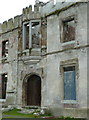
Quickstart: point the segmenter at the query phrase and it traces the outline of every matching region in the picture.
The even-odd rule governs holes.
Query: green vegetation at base
[[[21,110],[19,109],[11,109],[13,110],[9,110],[8,112],[3,112],[2,116],[4,117],[2,118],[40,118],[44,117],[45,118],[49,118],[55,120],[87,120],[85,119],[78,118],[66,117],[62,116],[59,118],[55,118],[54,115],[53,117],[51,113],[47,113],[43,115],[34,115],[33,113],[29,114],[25,113],[20,113]]]
[[[87,119],[78,118],[70,117],[66,117],[62,116],[58,119],[61,120],[85,120]]]
[[[52,115],[48,113],[49,114],[39,115],[34,115],[32,112],[31,114],[27,113],[20,113],[21,110],[17,109],[12,109],[14,110],[10,110],[7,112],[3,112],[2,116],[4,117],[2,118],[15,118],[19,117],[24,118],[37,118],[46,117],[47,116],[48,117]]]
[[[14,118],[15,116],[20,117],[26,117],[27,118],[32,117],[30,118],[34,118],[36,117],[32,114],[26,114],[20,113],[18,112],[22,110],[14,109],[12,110],[11,110],[7,112],[3,112],[2,116],[4,117],[2,118]]]

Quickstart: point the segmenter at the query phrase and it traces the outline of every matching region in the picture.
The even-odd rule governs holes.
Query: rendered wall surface
[[[60,3],[58,1],[56,5],[54,5],[53,1],[51,1],[45,4],[41,2],[37,3],[34,7],[34,12],[32,12],[32,6],[23,9],[23,11],[22,15],[14,17],[14,19],[11,19],[0,24],[0,75],[4,74],[2,73],[7,73],[8,75],[7,87],[6,92],[6,99],[4,100],[0,100],[3,104],[2,103],[3,107],[11,105],[14,106],[26,106],[26,98],[25,91],[26,89],[24,85],[26,84],[29,77],[34,74],[38,75],[41,79],[41,106],[49,108],[55,116],[59,116],[63,115],[65,116],[80,117],[87,117],[87,46],[88,48],[87,39],[87,2],[72,3],[68,2]],[[40,48],[34,48],[23,50],[23,22],[27,22],[32,20],[40,20],[41,22],[40,31],[41,35],[40,44]],[[66,100],[68,101],[64,100],[64,92],[63,67],[65,67],[66,66],[75,66],[76,72],[76,100],[74,101]],[[74,16],[75,22],[75,40],[70,42],[65,42],[64,44],[62,40],[61,41],[62,31],[62,22],[67,18],[72,16]],[[6,41],[4,40],[9,40],[9,43],[8,58],[2,58],[2,41]]]

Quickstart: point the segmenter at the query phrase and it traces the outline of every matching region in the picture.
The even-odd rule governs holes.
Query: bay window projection
[[[29,21],[31,22],[24,23],[23,26],[23,49],[26,50],[24,49],[35,48],[39,48],[40,46],[40,35],[41,37],[40,32],[40,21]]]

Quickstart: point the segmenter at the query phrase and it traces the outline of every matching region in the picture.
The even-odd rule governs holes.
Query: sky
[[[13,17],[21,14],[22,14],[22,9],[29,6],[30,5],[34,5],[35,4],[35,0],[0,0],[0,23],[4,23],[2,22],[6,21],[11,18],[15,18]],[[41,0],[39,1],[46,2],[50,0],[48,0]]]

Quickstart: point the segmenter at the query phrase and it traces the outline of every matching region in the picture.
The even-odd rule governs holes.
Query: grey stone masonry
[[[32,4],[22,10],[22,14],[8,20],[0,24],[0,93],[2,93],[4,97],[0,96],[0,104],[2,104],[2,107],[8,109],[9,106],[18,108],[29,108],[34,109],[32,108],[39,107],[44,108],[49,111],[55,116],[62,116],[69,117],[67,116],[78,118],[87,118],[87,110],[89,110],[88,97],[88,79],[87,75],[88,71],[87,66],[88,62],[87,57],[88,59],[88,50],[89,46],[88,41],[88,19],[87,21],[88,4],[89,0],[84,0],[86,1],[80,0],[51,0],[46,3],[41,2],[38,0],[36,0],[34,7],[34,12],[32,9]]]

